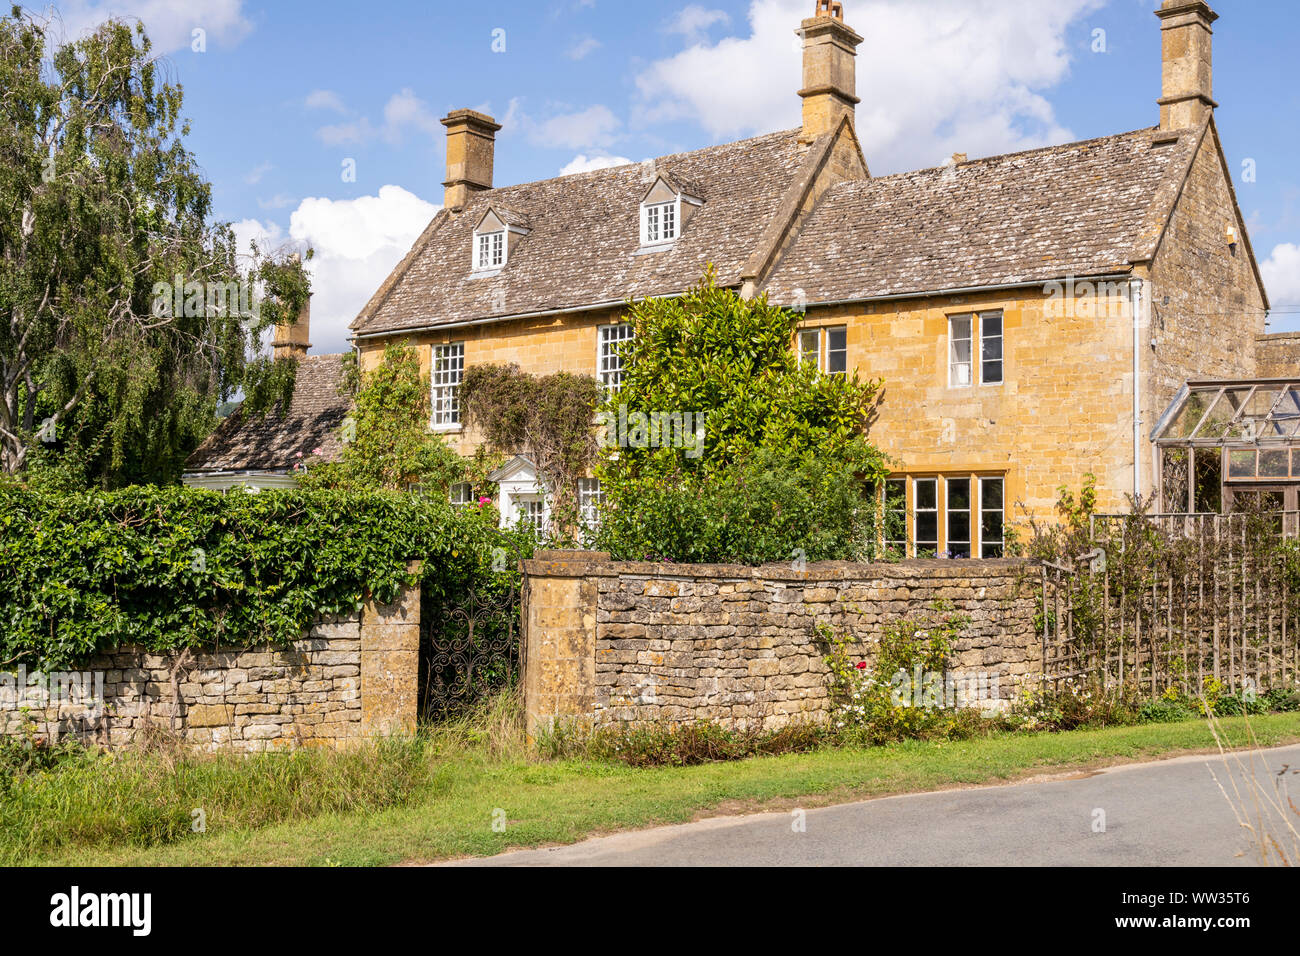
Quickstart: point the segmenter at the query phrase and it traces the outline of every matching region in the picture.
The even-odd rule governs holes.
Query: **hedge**
[[[502,543],[490,513],[454,510],[440,499],[386,492],[276,491],[222,493],[188,488],[131,488],[123,491],[53,494],[13,485],[0,489],[0,668],[64,669],[127,642],[162,654],[188,647],[284,643],[297,639],[318,615],[355,612],[369,595],[390,601],[409,580],[408,560],[423,560],[422,586],[441,595],[491,577],[492,549]]]

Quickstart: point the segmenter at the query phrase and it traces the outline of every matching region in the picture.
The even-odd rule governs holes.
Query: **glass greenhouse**
[[[1259,504],[1271,510],[1297,511],[1300,486],[1300,378],[1256,380],[1190,382],[1182,387],[1150,435],[1157,450],[1158,510],[1167,513],[1226,513],[1232,511],[1236,500],[1247,495],[1257,498]]]

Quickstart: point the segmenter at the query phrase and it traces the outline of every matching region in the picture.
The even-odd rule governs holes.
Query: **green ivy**
[[[62,669],[128,642],[162,654],[188,647],[291,642],[321,614],[355,612],[369,595],[386,602],[412,581],[407,562],[422,559],[421,586],[441,597],[516,570],[515,556],[503,562],[502,539],[488,510],[454,510],[442,499],[379,491],[363,493],[315,490],[221,493],[189,488],[133,488],[117,492],[49,493],[17,485],[0,489],[0,666]]]
[[[430,401],[429,379],[421,374],[418,352],[406,342],[395,342],[386,346],[381,364],[363,373],[350,363],[345,368],[342,392],[354,394],[352,415],[342,427],[343,449],[339,462],[308,461],[306,472],[298,478],[302,487],[361,491],[378,489],[403,490],[419,487],[433,495],[446,496],[450,484],[465,478],[466,464],[447,444],[442,435],[429,433]]]

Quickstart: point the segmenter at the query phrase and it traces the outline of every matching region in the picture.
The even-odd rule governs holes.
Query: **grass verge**
[[[155,787],[134,793],[121,786],[62,786],[59,771],[47,778],[48,794],[11,806],[9,795],[0,796],[0,860],[10,863],[69,865],[372,865],[421,862],[574,841],[605,832],[687,821],[702,816],[798,806],[809,807],[885,795],[1009,781],[1034,775],[1216,748],[1214,734],[1203,720],[1057,733],[1011,734],[960,741],[911,742],[864,749],[833,749],[694,766],[640,769],[606,761],[573,759],[538,762],[519,750],[504,719],[483,729],[465,726],[389,745],[413,771],[400,788],[388,791],[392,804],[353,805],[335,795],[336,805],[302,803],[302,818],[256,819],[244,809],[257,803],[244,795],[274,789],[262,778],[275,776],[276,763],[212,757],[207,779],[154,770]],[[90,813],[129,819],[140,800],[164,813],[183,813],[187,828],[192,807],[207,809],[206,833],[172,833],[148,846],[122,839],[122,828],[81,829],[53,840],[33,841],[17,829],[39,818],[48,835]],[[387,772],[373,749],[350,755],[310,755],[325,762],[354,760],[365,771],[301,786],[278,785],[282,794],[353,783],[352,800],[373,792],[374,778]],[[1261,747],[1300,741],[1300,713],[1251,717],[1250,730]],[[1217,731],[1228,746],[1243,746],[1251,742],[1243,718],[1221,719]],[[495,832],[491,823],[504,810],[505,831]]]

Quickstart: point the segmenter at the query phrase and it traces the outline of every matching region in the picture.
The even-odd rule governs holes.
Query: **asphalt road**
[[[564,847],[513,852],[486,859],[460,861],[460,865],[687,866],[934,865],[1234,866],[1258,864],[1259,857],[1224,793],[1248,795],[1251,775],[1272,793],[1274,779],[1290,781],[1291,792],[1300,798],[1300,745],[1226,758],[1200,755],[1009,785],[899,796],[809,810],[801,817],[789,812],[715,818],[694,823],[619,834]]]

